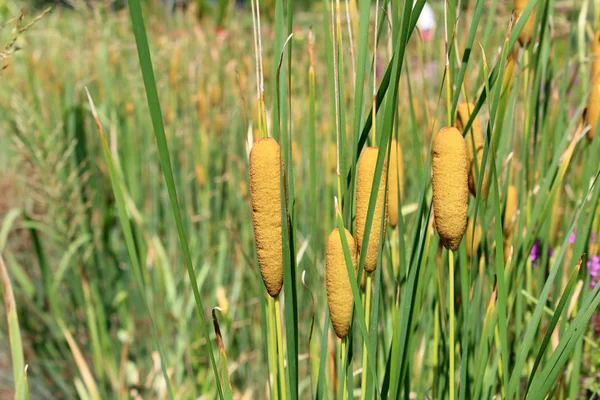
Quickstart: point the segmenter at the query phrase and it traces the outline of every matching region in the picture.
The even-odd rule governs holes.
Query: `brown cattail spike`
[[[454,251],[458,249],[466,229],[469,194],[468,185],[468,171],[469,167],[466,143],[460,132],[455,127],[447,127],[441,129],[434,139],[433,146],[433,204],[436,227],[441,239],[442,244],[447,248]]]
[[[400,145],[395,139],[392,139],[390,155],[390,162],[388,174],[388,203],[387,207],[388,211],[389,223],[393,230],[398,225],[399,208],[399,197],[401,201],[403,201],[404,183],[404,173],[402,153]]]
[[[592,59],[591,76],[591,84],[590,93],[588,101],[587,114],[587,119],[590,129],[587,133],[588,140],[591,141],[594,137],[600,114],[600,30],[595,32],[593,40],[591,44],[591,55]]]
[[[269,295],[276,297],[280,292],[283,282],[282,255],[282,236],[280,175],[281,161],[279,144],[272,138],[262,138],[255,142],[250,153],[250,194],[252,209],[252,217],[258,260],[262,277]]]
[[[465,137],[467,148],[467,152],[469,164],[469,190],[475,197],[477,190],[477,172],[481,173],[483,166],[484,141],[481,128],[479,117],[475,116],[470,128]],[[465,102],[458,103],[456,115],[455,126],[460,132],[464,134],[464,130],[474,109],[474,104]],[[484,179],[482,186],[483,193],[486,193],[487,185],[487,179]]]
[[[359,251],[366,251],[365,262],[364,267],[367,272],[372,272],[376,269],[380,240],[380,236],[385,238],[387,218],[383,215],[387,208],[384,203],[385,199],[385,182],[381,179],[379,185],[375,207],[368,242],[366,249],[361,247],[366,227],[366,222],[371,192],[373,184],[379,149],[374,147],[367,147],[363,151],[358,164],[357,177],[356,202],[356,238]],[[383,233],[381,230],[381,224],[382,218],[384,219],[383,226]],[[386,166],[384,161],[383,171],[385,171]]]
[[[352,314],[353,300],[353,296],[341,240],[340,231],[336,228],[330,234],[327,242],[326,253],[326,276],[327,298],[332,323],[337,336],[342,339],[347,335],[349,328]],[[357,257],[356,244],[352,236],[348,230],[345,230],[346,239],[352,260],[355,273],[357,272]]]

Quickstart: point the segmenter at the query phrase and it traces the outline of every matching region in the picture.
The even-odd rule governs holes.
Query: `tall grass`
[[[34,398],[355,398],[588,398],[599,392],[600,354],[596,322],[600,296],[595,274],[598,270],[600,139],[586,140],[589,121],[582,118],[591,88],[591,46],[599,12],[591,2],[530,0],[517,21],[511,17],[512,3],[484,0],[432,2],[438,26],[430,41],[415,26],[426,2],[342,0],[314,2],[260,1],[260,26],[249,9],[215,8],[213,18],[198,22],[195,8],[166,15],[159,6],[130,0],[127,12],[111,12],[101,6],[71,10],[57,7],[17,37],[18,48],[0,75],[0,150],[0,198],[0,248],[7,325],[0,325],[3,355],[11,364],[0,363],[0,374],[15,378],[0,388],[23,399],[25,386]],[[483,156],[476,159],[476,197],[469,198],[468,219],[482,230],[480,244],[467,254],[468,234],[454,253],[443,250],[432,219],[431,144],[440,127],[453,125],[458,103],[464,101],[474,104],[463,132],[479,117],[484,138]],[[357,164],[366,145],[379,148],[363,238],[366,245],[372,232],[382,232],[369,297],[361,288],[367,252],[360,252],[356,274],[346,234],[340,236],[355,307],[347,338],[337,341],[330,322],[325,289],[325,243],[333,228],[355,235]],[[255,253],[249,195],[249,148],[265,130],[280,143],[284,169],[281,182],[283,289],[275,302],[265,293]],[[399,142],[404,166],[404,187],[396,229],[372,229],[386,222],[374,212],[379,185],[386,186],[392,138]],[[530,14],[534,20],[533,40],[522,47],[518,39]],[[254,26],[260,27],[263,65],[255,66]],[[257,72],[264,71],[264,110],[257,98]],[[507,205],[508,187],[516,187],[517,199],[514,215]],[[331,170],[334,143],[340,144],[337,168]],[[0,38],[8,44],[15,33],[5,27]],[[10,3],[5,12],[16,13],[16,5]]]

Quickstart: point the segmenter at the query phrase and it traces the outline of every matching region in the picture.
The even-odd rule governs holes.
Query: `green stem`
[[[367,331],[369,331],[371,300],[371,296],[372,276],[371,272],[365,271],[366,275],[366,281],[365,285],[366,295],[365,308],[364,312]],[[368,361],[367,342],[365,339],[363,342],[363,358],[362,363],[361,386],[361,400],[365,400],[367,395],[366,390],[366,381],[367,379]]]
[[[449,383],[449,389],[450,391],[449,396],[450,400],[454,400],[455,396],[455,356],[454,352],[455,334],[454,296],[454,255],[452,250],[449,250],[449,289],[448,293],[449,309],[449,376],[450,374]]]
[[[343,400],[347,400],[347,388],[346,365],[346,358],[347,348],[346,350],[347,342],[347,337],[344,337],[341,342],[341,361],[342,375],[343,385],[342,398]]]
[[[287,396],[286,387],[285,364],[284,355],[283,339],[282,332],[281,307],[279,297],[278,295],[275,299],[275,310],[277,337],[278,356],[279,362],[279,380],[281,391],[281,399],[286,400]]]
[[[274,299],[268,294],[268,322],[267,320],[269,337],[268,340],[268,346],[269,350],[268,357],[269,370],[270,370],[273,378],[272,383],[272,395],[274,400],[279,400],[279,389],[277,373],[277,344],[275,318],[276,310],[275,312]]]

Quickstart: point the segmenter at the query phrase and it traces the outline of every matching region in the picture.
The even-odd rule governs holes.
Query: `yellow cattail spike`
[[[281,166],[280,147],[274,138],[262,138],[255,142],[250,153],[250,194],[252,210],[252,217],[258,261],[263,281],[270,296],[275,297],[279,294],[283,283],[282,254],[282,237],[280,171]]]
[[[514,77],[515,57],[513,50],[508,56],[503,79],[502,88],[502,95],[508,95],[512,86]]]
[[[536,5],[530,15],[521,32],[519,37],[519,41],[522,47],[524,47],[532,40],[534,32],[536,16],[537,5]],[[530,0],[514,0],[514,23],[516,24],[528,3]]]
[[[512,235],[518,207],[518,193],[516,187],[513,185],[509,185],[507,189],[506,198],[506,202],[503,220],[503,231],[505,238],[510,238]]]
[[[176,45],[172,55],[170,66],[169,77],[169,84],[172,89],[176,89],[178,78],[178,71],[181,57],[180,46]]]
[[[335,143],[331,143],[329,147],[328,156],[328,160],[327,164],[330,172],[335,174],[337,167],[337,149]]]
[[[205,184],[206,179],[205,178],[205,171],[203,165],[199,164],[198,163],[195,167],[195,171],[196,179],[197,183],[200,188],[203,188]]]
[[[469,166],[469,179],[468,183],[470,192],[475,196],[477,191],[477,170],[481,172],[483,165],[482,165],[484,149],[484,141],[481,129],[480,119],[477,115],[473,121],[469,130],[465,136]],[[456,114],[455,126],[462,134],[470,118],[471,114],[474,109],[474,104],[466,102],[462,102],[458,104]],[[486,194],[487,184],[487,180],[484,178],[482,192]]]
[[[433,204],[436,228],[441,238],[441,242],[445,247],[454,251],[458,249],[466,229],[469,194],[468,183],[468,172],[469,168],[466,142],[459,131],[453,127],[447,127],[441,129],[434,139],[433,146]]]
[[[357,177],[356,202],[356,238],[359,251],[366,251],[364,270],[371,272],[375,270],[377,263],[380,236],[385,238],[387,218],[384,218],[383,235],[381,231],[381,222],[384,217],[383,213],[387,211],[384,203],[385,199],[385,181],[380,181],[374,212],[370,231],[368,244],[366,249],[361,248],[366,226],[366,222],[372,186],[373,184],[379,149],[374,147],[367,147],[363,151],[358,164]],[[383,172],[386,167],[384,162]]]
[[[387,209],[388,211],[389,223],[393,230],[398,225],[399,202],[398,195],[400,195],[400,200],[403,201],[404,183],[404,173],[402,153],[400,145],[395,139],[392,139],[390,157],[390,164],[388,174],[388,200]]]
[[[326,250],[326,276],[327,298],[332,323],[337,336],[342,339],[347,335],[349,328],[352,314],[353,300],[353,296],[345,259],[339,230],[336,228],[331,233],[328,238]],[[346,239],[350,252],[355,273],[357,270],[357,254],[355,241],[349,231],[345,230]]]
[[[466,234],[466,244],[467,254],[470,258],[477,254],[477,252],[482,236],[482,229],[479,224],[475,224],[471,218],[468,223]]]
[[[591,76],[591,88],[588,101],[587,114],[587,119],[590,129],[587,133],[588,140],[590,141],[593,139],[600,114],[600,30],[595,32],[593,40],[591,44],[591,55],[592,59]]]

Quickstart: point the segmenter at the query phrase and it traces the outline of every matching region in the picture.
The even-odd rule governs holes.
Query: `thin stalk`
[[[268,346],[269,350],[268,359],[269,368],[272,374],[273,379],[272,382],[272,394],[274,400],[279,400],[279,386],[277,372],[277,341],[275,323],[275,317],[276,311],[273,298],[268,294],[268,332],[269,336],[268,339]]]
[[[365,288],[366,292],[365,309],[364,311],[367,331],[369,331],[370,319],[371,297],[372,273],[364,271],[367,273],[366,277]],[[363,358],[362,363],[361,386],[361,400],[365,400],[367,395],[366,390],[366,385],[368,365],[367,341],[365,339],[363,342]]]
[[[347,400],[347,379],[346,375],[347,347],[347,337],[344,337],[341,341],[341,359],[342,377],[343,385],[342,398],[343,400]]]
[[[448,344],[449,348],[449,396],[450,400],[454,400],[455,396],[455,357],[454,353],[455,333],[454,297],[454,255],[452,250],[449,250],[449,289],[448,293],[449,309],[449,340]]]
[[[275,306],[274,308],[276,321],[277,339],[278,354],[279,366],[279,374],[281,393],[281,399],[286,400],[287,396],[286,388],[285,365],[284,354],[283,339],[282,330],[281,309],[280,298],[278,295],[275,299]]]

